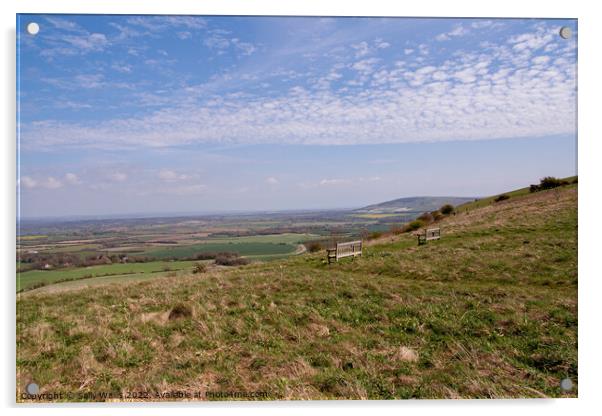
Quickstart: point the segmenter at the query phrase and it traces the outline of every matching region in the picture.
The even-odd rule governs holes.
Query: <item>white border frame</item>
[[[80,413],[83,406],[90,415],[125,414],[140,411],[146,414],[163,414],[176,407],[185,414],[212,413],[286,414],[325,413],[340,410],[353,414],[363,414],[375,407],[379,413],[440,413],[464,415],[488,413],[493,415],[519,411],[542,411],[548,414],[566,414],[599,408],[598,389],[602,367],[599,357],[601,303],[596,297],[600,292],[602,278],[596,258],[597,235],[601,234],[597,220],[602,208],[596,197],[600,192],[600,149],[602,137],[600,126],[600,98],[602,94],[598,75],[602,73],[599,41],[602,37],[602,15],[596,13],[595,2],[569,2],[565,1],[527,2],[523,0],[504,0],[493,2],[462,0],[424,0],[405,3],[381,0],[324,0],[317,2],[298,0],[207,0],[200,2],[185,0],[147,0],[142,4],[136,1],[84,0],[6,0],[1,2],[3,31],[2,77],[4,110],[3,115],[2,166],[2,214],[1,262],[4,266],[4,304],[2,308],[5,329],[2,345],[2,376],[0,380],[2,403],[11,414],[19,408],[28,412],[37,409],[49,415]],[[524,17],[579,18],[579,141],[578,154],[580,179],[579,216],[579,366],[579,399],[530,400],[432,401],[361,402],[352,401],[336,402],[204,403],[192,405],[167,403],[134,405],[65,405],[43,406],[15,405],[15,287],[14,272],[16,198],[15,85],[15,13],[101,13],[124,14],[189,14],[379,16],[474,17]]]

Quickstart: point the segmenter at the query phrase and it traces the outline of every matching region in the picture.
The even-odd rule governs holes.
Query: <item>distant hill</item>
[[[401,198],[367,206],[356,210],[356,212],[365,213],[383,214],[386,213],[412,213],[438,210],[442,205],[449,204],[456,206],[470,201],[474,201],[476,198],[464,197],[442,197],[421,196],[417,197],[413,197]]]

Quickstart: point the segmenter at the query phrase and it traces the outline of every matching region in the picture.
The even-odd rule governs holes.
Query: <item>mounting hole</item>
[[[37,35],[40,29],[39,25],[35,22],[29,22],[26,27],[27,33],[31,35]]]
[[[564,39],[568,39],[571,38],[572,34],[572,30],[569,27],[565,26],[561,28],[559,32],[560,37]]]
[[[571,379],[567,378],[566,378],[562,380],[561,379],[560,385],[561,389],[565,391],[569,391],[572,390],[573,386],[573,383]]]
[[[39,386],[34,382],[30,382],[32,383],[27,384],[26,388],[26,392],[31,395],[35,395],[39,393]]]

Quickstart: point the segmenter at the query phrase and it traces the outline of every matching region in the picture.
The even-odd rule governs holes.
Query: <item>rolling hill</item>
[[[356,210],[359,213],[383,214],[390,213],[420,213],[433,211],[438,209],[445,204],[450,204],[454,206],[466,203],[475,200],[475,198],[461,197],[439,197],[419,196],[417,197],[411,197],[401,198],[367,206]]]

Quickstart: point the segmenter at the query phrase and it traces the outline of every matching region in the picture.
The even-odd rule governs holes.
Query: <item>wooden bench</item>
[[[332,260],[337,261],[341,258],[352,256],[354,257],[361,256],[362,252],[362,240],[357,240],[359,241],[355,241],[340,243],[336,243],[336,248],[331,248],[327,249],[327,253],[328,263],[331,264]]]
[[[426,244],[427,241],[433,240],[437,240],[441,238],[441,232],[440,228],[433,228],[431,229],[425,229],[424,233],[419,233],[417,234],[418,238],[418,245],[421,245]]]

